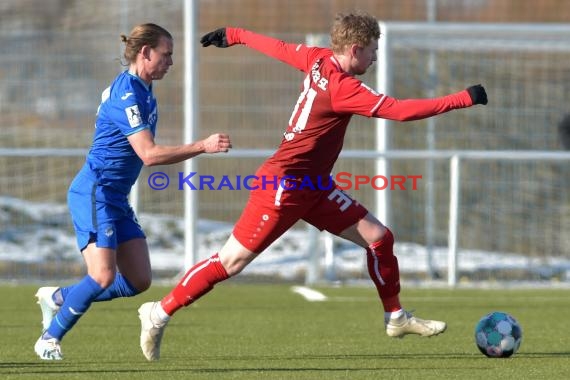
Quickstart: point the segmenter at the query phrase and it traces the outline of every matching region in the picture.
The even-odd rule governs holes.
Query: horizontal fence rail
[[[570,152],[562,151],[507,150],[474,150],[470,151],[458,150],[392,150],[383,152],[354,150],[346,150],[340,153],[340,158],[363,158],[370,159],[377,158],[408,159],[412,160],[421,159],[450,159],[455,156],[466,159],[481,160],[498,160],[521,161],[529,160],[546,161],[565,161],[570,160]],[[25,148],[0,148],[0,157],[78,157],[85,156],[89,150],[84,149],[44,148],[35,149]],[[234,149],[226,154],[220,154],[213,156],[208,156],[207,159],[242,158],[266,158],[273,154],[276,150],[266,149]],[[207,156],[199,156],[193,159],[205,159]]]
[[[462,196],[461,192],[462,168],[464,164],[476,161],[499,162],[570,162],[570,152],[562,151],[514,151],[510,150],[490,151],[433,150],[393,150],[381,152],[371,151],[346,150],[341,155],[341,159],[386,159],[390,162],[397,160],[438,160],[449,161],[449,205],[447,244],[447,282],[450,287],[456,286],[458,282],[458,252],[460,251],[459,238],[462,232],[461,227]],[[80,157],[85,155],[87,151],[83,149],[57,149],[53,148],[33,149],[16,149],[0,148],[0,158],[7,157]],[[272,154],[273,150],[236,149],[226,154],[207,156],[200,156],[200,160],[204,159],[213,160],[264,158]],[[325,238],[326,259],[324,264],[327,268],[321,269],[325,273],[329,273],[334,270],[334,257],[332,253],[332,235]],[[317,281],[319,277],[314,273],[319,272],[319,261],[312,257],[309,261],[306,281],[309,283]],[[308,246],[318,247],[319,234],[309,234]],[[141,208],[141,205],[134,204],[134,208]],[[134,198],[133,202],[137,202],[138,198]],[[187,256],[192,253],[186,251]]]

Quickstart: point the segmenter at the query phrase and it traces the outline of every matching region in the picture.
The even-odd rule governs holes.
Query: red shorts
[[[321,230],[325,230],[337,235],[366,216],[368,210],[342,190],[332,180],[332,185],[328,186],[329,190],[302,188],[304,189],[289,189],[278,184],[263,186],[260,180],[255,180],[251,186],[255,190],[251,190],[249,199],[241,216],[234,227],[233,234],[240,243],[249,250],[255,253],[260,253],[295,224],[298,220],[303,220]]]

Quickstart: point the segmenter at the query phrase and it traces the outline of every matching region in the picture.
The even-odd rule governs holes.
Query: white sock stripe
[[[385,283],[380,273],[380,267],[378,259],[379,258],[375,255],[373,255],[374,261],[374,273],[377,279],[383,287],[385,284]]]
[[[187,274],[182,283],[183,286],[187,286],[186,285],[191,278],[199,271],[203,269],[210,264],[210,260],[208,260],[203,263],[203,264],[196,268],[192,271]]]

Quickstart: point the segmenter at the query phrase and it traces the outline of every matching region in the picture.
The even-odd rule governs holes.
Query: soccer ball
[[[520,346],[522,339],[522,330],[516,319],[507,313],[495,311],[488,314],[480,319],[475,328],[475,339],[477,347],[482,353],[488,357],[501,358],[509,357],[516,353]]]

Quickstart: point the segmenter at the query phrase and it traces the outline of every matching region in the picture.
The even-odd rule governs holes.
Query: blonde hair
[[[331,40],[331,47],[334,53],[341,53],[350,45],[355,44],[363,47],[368,45],[372,40],[380,38],[380,29],[376,18],[364,12],[356,11],[352,13],[344,14],[340,13],[336,16],[330,32]]]
[[[153,23],[146,23],[135,26],[131,31],[128,37],[124,35],[121,35],[121,40],[125,45],[124,57],[127,65],[135,61],[138,54],[143,46],[147,45],[154,49],[158,45],[161,37],[172,39],[171,34],[165,29]]]

